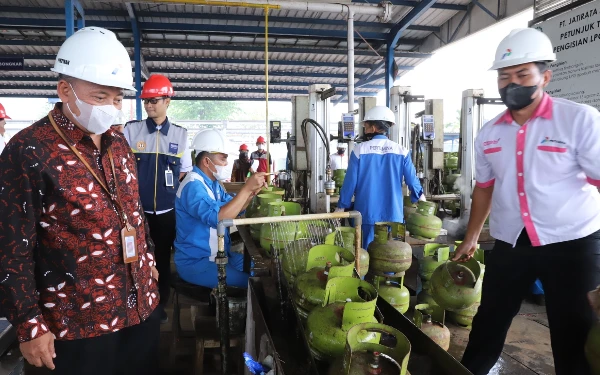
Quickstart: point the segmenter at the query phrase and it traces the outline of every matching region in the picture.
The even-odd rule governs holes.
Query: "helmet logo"
[[[68,65],[70,64],[70,61],[65,59],[59,58],[58,61],[59,62],[63,64]]]
[[[508,49],[506,50],[507,52],[503,54],[502,58],[501,58],[502,60],[511,55],[512,51],[511,49]]]
[[[119,67],[116,67],[112,72],[111,74],[114,75],[116,75],[118,72],[119,71]]]

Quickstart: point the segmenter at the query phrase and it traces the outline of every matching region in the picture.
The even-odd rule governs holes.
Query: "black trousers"
[[[56,356],[54,363],[56,367],[53,371],[46,368],[37,368],[26,363],[24,374],[29,375],[159,375],[158,361],[160,334],[160,309],[156,309],[147,320],[138,325],[125,328],[117,332],[97,337],[70,341],[55,341]]]
[[[175,222],[176,218],[175,209],[159,215],[145,213],[150,229],[150,235],[155,244],[155,254],[157,266],[156,266],[159,273],[159,280],[160,306],[165,307],[168,302],[170,294],[170,287],[171,269],[170,265],[172,249],[176,234]]]
[[[467,347],[461,363],[475,375],[486,375],[495,364],[501,354],[508,330],[514,317],[519,311],[522,301],[527,294],[536,278],[540,279],[544,289],[556,375],[590,375],[590,370],[584,356],[584,346],[587,335],[595,320],[594,314],[587,300],[587,293],[600,285],[600,231],[580,239],[533,248],[525,231],[523,231],[514,249],[511,244],[496,240],[494,248],[486,258],[486,265],[481,304],[474,319]]]

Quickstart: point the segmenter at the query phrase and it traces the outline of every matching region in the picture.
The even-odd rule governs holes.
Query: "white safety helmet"
[[[496,70],[508,67],[534,62],[552,62],[556,60],[556,56],[551,42],[547,35],[540,31],[530,28],[519,28],[511,31],[500,43],[497,49],[493,65],[489,70]]]
[[[227,141],[224,134],[221,131],[213,129],[209,129],[203,131],[196,134],[192,142],[192,147],[195,151],[197,155],[201,152],[220,153],[227,154]]]
[[[57,55],[54,66],[51,70],[57,73],[105,86],[115,87],[134,91],[131,61],[127,50],[118,40],[113,32],[99,27],[86,27],[79,30],[67,39],[62,45]]]
[[[366,112],[364,119],[360,122],[363,123],[369,121],[382,121],[391,122],[393,126],[396,120],[394,114],[388,107],[384,106],[375,106]]]

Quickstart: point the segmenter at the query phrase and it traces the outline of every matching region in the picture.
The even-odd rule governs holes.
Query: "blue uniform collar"
[[[158,124],[151,118],[148,117],[146,120],[146,124],[148,129],[148,131],[150,134],[155,132],[157,129]],[[170,122],[168,118],[169,117],[167,117],[160,130],[161,133],[166,136],[168,132],[170,126]]]
[[[217,180],[213,180],[204,173],[199,167],[195,166],[193,166],[193,172],[195,172],[201,176],[204,180],[207,185],[213,190],[213,193],[217,192],[218,187],[219,185]]]
[[[371,139],[387,139],[387,137],[386,136],[382,134],[379,134],[375,136]]]

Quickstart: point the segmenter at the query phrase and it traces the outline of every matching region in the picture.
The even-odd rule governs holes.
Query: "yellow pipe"
[[[265,72],[265,86],[266,118],[266,123],[267,157],[267,183],[269,184],[271,180],[271,171],[270,148],[270,140],[269,117],[269,104],[268,100],[269,96],[269,92],[268,61],[269,60],[268,53],[268,24],[269,8],[265,8]]]
[[[280,9],[279,5],[262,4],[258,4],[243,2],[216,1],[210,0],[153,0],[152,3],[169,3],[184,4],[201,5],[218,6],[241,7],[255,8],[270,9]]]

